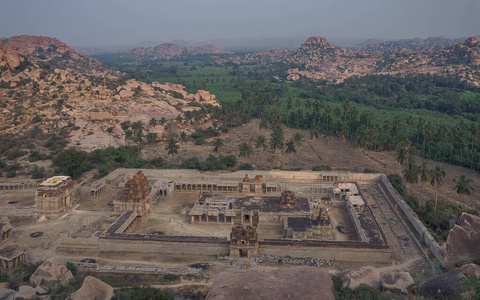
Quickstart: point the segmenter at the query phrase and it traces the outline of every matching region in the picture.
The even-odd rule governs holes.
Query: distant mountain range
[[[222,39],[212,39],[201,42],[191,42],[180,39],[171,41],[167,43],[160,41],[147,41],[136,44],[99,47],[71,47],[79,53],[87,55],[95,55],[111,53],[122,53],[138,47],[146,48],[158,46],[162,44],[173,44],[185,47],[207,45],[211,44],[228,51],[237,52],[253,52],[266,49],[297,49],[309,36],[297,36],[295,37],[282,37],[258,39],[230,39],[226,38]],[[400,49],[414,50],[439,49],[452,46],[467,39],[468,37],[455,38],[437,37],[430,37],[425,39],[416,38],[393,40],[377,39],[329,38],[333,43],[344,47],[348,49],[361,49],[375,51],[382,51]],[[475,36],[480,40],[480,35]]]

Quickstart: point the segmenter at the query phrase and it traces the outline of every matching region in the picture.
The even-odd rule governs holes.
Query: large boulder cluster
[[[369,266],[361,267],[361,268],[348,271],[343,273],[339,276],[342,282],[342,286],[345,288],[355,289],[363,284],[368,286],[386,291],[399,292],[403,292],[407,293],[414,285],[414,281],[409,272],[400,272],[394,271],[381,273],[377,268]]]
[[[480,217],[465,213],[463,213],[456,218],[454,223],[455,223],[448,236],[446,244],[446,255],[443,263],[444,267],[453,267],[469,262],[480,263]]]

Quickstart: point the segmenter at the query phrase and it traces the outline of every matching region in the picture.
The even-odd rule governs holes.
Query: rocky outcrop
[[[36,292],[34,288],[30,286],[20,286],[15,296],[15,299],[32,299],[36,298]]]
[[[328,44],[326,38],[318,36],[311,36],[313,37],[309,37],[302,45],[302,47],[307,46],[307,47],[312,46],[324,46]]]
[[[446,267],[452,267],[467,262],[471,262],[480,263],[480,217],[465,213],[462,213],[456,218],[454,227],[450,230],[446,244],[446,255],[443,264]]]
[[[454,296],[458,296],[463,292],[464,277],[480,277],[480,266],[473,264],[468,264],[453,270],[446,273],[441,274],[425,282],[420,285],[420,289],[421,295],[431,298],[437,298],[435,297],[444,298]]]
[[[317,73],[306,71],[300,71],[297,69],[289,69],[288,71],[288,75],[286,78],[286,79],[291,81],[295,81],[303,79],[308,79],[317,80],[321,79],[321,75]]]
[[[264,50],[239,56],[232,56],[224,58],[217,58],[216,63],[221,65],[226,63],[247,64],[265,64],[280,63],[295,67],[302,67],[311,74],[301,74],[295,71],[287,80],[298,80],[304,78],[339,83],[352,76],[379,75],[413,75],[422,74],[457,75],[462,79],[480,87],[480,74],[477,67],[480,63],[480,42],[474,37],[468,39],[463,43],[459,43],[454,46],[434,50],[429,46],[440,42],[433,39],[422,42],[418,41],[410,43],[424,43],[426,48],[420,47],[414,51],[401,48],[404,42],[388,42],[377,47],[383,47],[388,51],[367,50],[363,49],[357,50],[350,50],[327,42],[324,37],[314,36],[307,39],[297,50]]]
[[[363,47],[359,48],[370,51],[395,51],[403,49],[414,51],[421,51],[429,49],[434,50],[438,50],[454,46],[459,43],[457,41],[446,38],[441,38],[438,37],[434,38],[421,39],[419,38],[409,39],[405,39],[393,41],[379,42],[369,43]]]
[[[76,53],[71,47],[55,38],[40,36],[21,35],[0,39],[3,43],[5,48],[15,51],[20,55],[26,58],[30,61],[39,61],[48,62],[52,69],[56,68],[65,70],[67,69],[80,71],[97,72],[105,72],[107,69],[103,67],[101,63],[96,60],[80,54]]]
[[[362,267],[358,269],[351,270],[343,273],[339,276],[342,282],[342,287],[347,287],[351,289],[354,289],[363,284],[379,289],[380,287],[380,273],[378,269],[370,266],[365,266],[367,267]]]
[[[111,286],[96,278],[91,276],[87,276],[84,280],[81,288],[74,293],[70,295],[70,300],[81,300],[85,299],[100,300],[108,300],[112,298],[114,293],[114,289]]]
[[[19,55],[17,51],[4,47],[3,43],[0,40],[0,68],[5,67],[13,69],[17,68],[24,59]]]
[[[239,299],[248,299],[252,300],[261,299],[320,299],[324,300],[335,299],[333,288],[333,281],[327,271],[316,267],[296,267],[292,268],[277,269],[269,272],[227,272],[219,274],[215,280],[209,293],[206,300]]]
[[[202,90],[198,90],[196,94],[189,94],[185,96],[185,100],[197,102],[201,104],[206,105],[211,104],[209,105],[219,106],[219,104],[216,100],[216,96],[208,91]]]
[[[3,300],[13,300],[15,299],[16,291],[11,289],[3,288],[4,289],[0,289],[0,299]]]
[[[31,275],[30,280],[30,284],[35,287],[40,286],[44,289],[48,291],[52,288],[57,284],[64,284],[74,278],[72,274],[66,267],[66,266],[57,261],[55,258],[50,258],[37,268],[37,270]]]
[[[403,290],[408,290],[412,288],[415,283],[410,273],[406,272],[385,272],[380,275],[380,282],[382,289],[394,292],[400,292]]]

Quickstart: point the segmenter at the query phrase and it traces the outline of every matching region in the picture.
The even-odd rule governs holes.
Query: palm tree
[[[283,143],[284,141],[283,132],[280,130],[273,130],[275,131],[271,134],[270,143],[270,148],[275,151],[275,150],[284,148],[283,147]]]
[[[413,197],[413,184],[418,182],[419,167],[413,163],[411,162],[409,162],[405,169],[403,171],[404,178],[405,182],[408,182],[411,186],[411,194]]]
[[[171,138],[168,142],[165,148],[168,152],[166,152],[170,155],[177,154],[180,147],[177,142],[174,138]]]
[[[158,123],[156,119],[153,117],[152,117],[149,122],[149,125],[154,127],[155,129],[155,127]]]
[[[133,137],[135,141],[139,144],[143,141],[143,136],[144,138],[143,131],[143,125],[142,121],[136,121],[138,122],[134,122],[131,126],[133,133]]]
[[[289,140],[286,144],[287,148],[285,152],[287,154],[296,153],[295,144],[294,140]]]
[[[444,184],[444,179],[446,174],[442,167],[438,165],[434,169],[430,171],[430,183],[431,185],[436,187],[435,191],[436,191],[435,205],[434,210],[434,214],[436,211],[438,199],[438,188],[442,187]]]
[[[471,187],[470,183],[474,180],[468,178],[466,175],[462,175],[458,178],[459,179],[455,178],[453,180],[456,184],[454,188],[456,191],[458,195],[466,195],[470,196],[472,191],[475,190]],[[462,205],[462,210],[464,206],[464,197],[461,198],[463,198]]]
[[[252,152],[253,152],[251,147],[248,143],[244,142],[239,145],[239,157],[249,157]]]
[[[407,161],[408,155],[407,149],[406,149],[402,147],[397,149],[397,155],[396,159],[399,164],[403,166]]]
[[[108,129],[106,130],[109,135],[109,144],[111,147],[111,134],[113,133],[114,127],[108,127],[110,128],[106,128]]]
[[[295,146],[299,147],[303,146],[302,145],[303,136],[299,133],[295,133],[293,137],[293,140],[295,144]]]
[[[185,131],[182,131],[180,134],[180,139],[183,145],[185,145],[187,142],[187,135]]]
[[[323,136],[323,137],[328,145],[329,143],[330,145],[331,137],[331,133],[330,131],[326,131],[324,135]]]
[[[261,135],[259,135],[256,140],[255,143],[255,147],[256,149],[263,148],[264,152],[267,148],[266,140],[265,136]]]
[[[425,161],[423,161],[422,164],[419,169],[420,180],[422,184],[422,202],[424,199],[424,184],[425,182],[429,182],[430,178],[430,170],[429,170]]]
[[[225,140],[218,138],[213,142],[214,147],[213,152],[218,153],[223,153],[224,151],[224,141]]]
[[[320,128],[315,124],[311,127],[310,132],[310,139],[313,139],[315,142],[315,139],[318,139],[320,131]]]

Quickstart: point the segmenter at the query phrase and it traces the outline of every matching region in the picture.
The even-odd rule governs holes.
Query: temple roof
[[[151,188],[146,177],[145,176],[142,171],[138,171],[138,172],[133,178],[126,182],[120,200],[122,202],[140,202],[144,201],[148,197],[149,197],[151,192]]]

